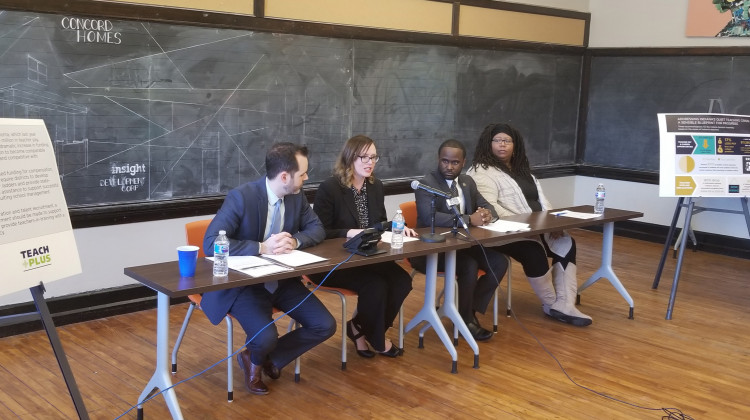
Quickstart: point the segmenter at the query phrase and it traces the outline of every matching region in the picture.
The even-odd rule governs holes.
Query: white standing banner
[[[43,120],[27,119],[0,119],[0,266],[4,272],[0,280],[0,295],[4,295],[77,274],[81,273],[81,265],[59,176],[52,143]]]
[[[660,134],[660,170],[659,193],[660,197],[743,197],[750,196],[750,116],[723,114],[657,114]]]

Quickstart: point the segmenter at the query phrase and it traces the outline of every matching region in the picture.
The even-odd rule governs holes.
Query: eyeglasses
[[[507,145],[513,144],[513,140],[511,139],[493,139],[492,142],[496,144],[500,144]]]
[[[358,156],[360,159],[362,163],[369,163],[371,162],[376,163],[379,161],[380,157],[377,155],[361,155],[363,156]]]

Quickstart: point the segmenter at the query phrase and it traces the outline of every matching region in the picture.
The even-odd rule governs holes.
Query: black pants
[[[507,258],[495,248],[484,248],[484,254],[479,246],[474,246],[468,249],[458,250],[456,257],[456,280],[458,287],[458,311],[464,321],[469,322],[473,320],[474,312],[485,313],[494,292],[508,267]],[[426,257],[409,258],[413,268],[424,273],[426,268]],[[438,263],[438,271],[444,271],[445,255],[440,253]],[[478,269],[484,270],[487,274],[478,278]]]
[[[526,277],[540,277],[544,275],[549,271],[549,266],[548,257],[552,257],[552,264],[559,262],[565,267],[570,263],[575,263],[576,259],[576,247],[575,242],[571,237],[572,243],[570,251],[563,257],[558,256],[550,251],[542,235],[540,235],[541,242],[529,239],[517,241],[494,247],[492,248],[509,256],[522,264]]]
[[[373,348],[378,351],[385,351],[385,332],[392,324],[400,309],[403,302],[412,289],[412,279],[406,271],[393,261],[334,271],[323,284],[326,286],[343,288],[351,290],[358,294],[357,313],[353,320]],[[318,283],[323,280],[324,274],[310,275],[312,280]]]

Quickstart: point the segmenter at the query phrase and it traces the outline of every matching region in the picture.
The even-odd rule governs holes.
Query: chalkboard
[[[652,56],[596,57],[592,58],[589,89],[588,112],[584,158],[585,163],[610,167],[652,171],[659,171],[659,137],[657,113],[704,113],[709,111],[711,99],[721,99],[725,113],[746,115],[750,114],[750,57],[714,56]],[[719,113],[717,101],[712,112]]]
[[[436,146],[451,136],[465,141],[471,152],[482,128],[489,122],[511,121],[525,133],[531,162],[536,166],[570,164],[575,160],[575,138],[582,57],[576,54],[494,51],[444,46],[342,39],[166,24],[20,12],[0,13],[0,117],[44,119],[50,133],[68,205],[74,207],[150,202],[217,195],[264,174],[264,154],[269,145],[277,141],[299,142],[310,147],[310,183],[329,177],[335,159],[344,141],[354,134],[366,134],[375,140],[381,158],[375,174],[382,179],[418,177],[436,167]]]

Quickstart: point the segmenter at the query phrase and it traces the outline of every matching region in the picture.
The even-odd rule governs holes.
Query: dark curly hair
[[[518,130],[510,125],[505,123],[494,123],[486,126],[480,136],[476,145],[472,165],[475,171],[481,166],[485,170],[489,167],[495,167],[511,175],[531,176],[530,164],[526,155],[524,139]],[[513,141],[513,151],[510,162],[510,167],[507,166],[496,157],[492,150],[492,138],[499,133],[504,133],[511,137]]]

